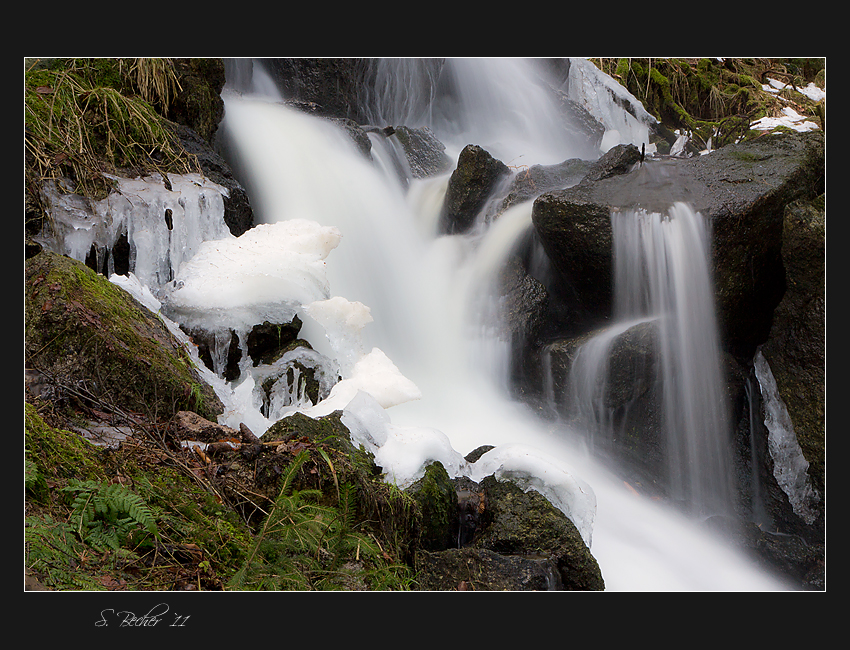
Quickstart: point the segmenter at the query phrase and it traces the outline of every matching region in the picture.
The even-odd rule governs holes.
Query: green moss
[[[202,383],[186,350],[175,340],[162,323],[117,286],[77,261],[45,251],[27,261],[27,275],[25,313],[26,360],[29,364],[49,370],[67,381],[87,380],[88,390],[123,407],[168,416],[179,410],[192,410],[208,417],[213,416],[218,406],[211,389]]]
[[[24,86],[26,169],[29,184],[34,184],[43,179],[70,178],[77,194],[101,199],[108,193],[109,184],[101,172],[132,171],[139,174],[161,171],[185,172],[198,170],[197,161],[183,150],[170,125],[144,97],[138,81],[140,65],[136,59],[55,59],[26,68]]]
[[[457,494],[443,465],[438,462],[433,462],[426,467],[424,476],[407,490],[418,504],[422,517],[420,544],[423,549],[432,551],[443,550],[456,544],[455,534],[458,517],[458,499]]]
[[[710,137],[714,149],[730,143],[763,134],[750,131],[749,124],[762,116],[775,114],[780,107],[775,96],[762,90],[760,79],[771,70],[790,72],[795,70],[804,71],[801,82],[814,79],[823,66],[821,59],[795,61],[791,59],[728,59],[721,63],[710,58],[694,59],[629,59],[621,58],[616,60],[590,59],[603,70],[615,75],[624,86],[642,102],[647,111],[657,118],[669,131],[686,130],[692,133],[696,146],[706,146]],[[799,94],[794,93],[796,100],[806,102]],[[659,152],[667,147],[659,146]],[[816,106],[811,112],[817,114]]]
[[[85,479],[99,479],[103,477],[103,471],[98,461],[99,451],[77,433],[62,429],[56,429],[46,424],[33,405],[25,403],[24,423],[25,427],[25,452],[27,460],[26,477],[29,486],[28,494],[40,502],[45,502],[49,499],[48,482],[55,483],[74,477]]]

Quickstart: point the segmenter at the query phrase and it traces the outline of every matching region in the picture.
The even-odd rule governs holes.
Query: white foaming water
[[[277,304],[296,305],[305,324],[301,334],[317,348],[329,337],[317,361],[339,356],[347,373],[317,405],[304,404],[295,390],[277,414],[291,407],[315,416],[341,408],[353,438],[373,450],[388,479],[405,486],[420,476],[426,461],[439,459],[452,475],[466,474],[476,479],[490,472],[543,492],[574,521],[600,564],[607,590],[767,590],[783,588],[691,520],[630,492],[591,458],[569,434],[537,419],[506,395],[493,368],[501,364],[492,357],[505,353],[469,311],[477,291],[482,296],[515,238],[526,231],[530,214],[527,205],[501,217],[506,220],[477,240],[465,236],[433,237],[433,225],[446,180],[413,181],[406,198],[398,184],[361,157],[343,132],[326,122],[262,100],[226,96],[226,128],[247,168],[256,216],[271,229],[257,228],[255,236],[273,241],[279,222],[310,223],[313,231],[333,227],[340,236],[336,244],[321,249],[329,293],[316,278],[314,260],[295,262],[319,296],[287,295],[289,278],[280,278]],[[261,433],[272,420],[263,416],[253,387],[261,377],[250,374],[234,387],[215,377],[209,378],[228,409],[220,421],[235,427],[242,421]],[[512,103],[518,89],[527,88],[528,76],[513,77],[523,67],[487,61],[486,68],[501,72],[500,94]],[[234,238],[213,236],[216,255],[205,259],[221,266],[227,277]],[[474,101],[459,108],[458,124],[472,125],[483,104]],[[269,276],[258,272],[253,278],[238,260],[233,275],[269,289]],[[258,240],[255,261],[262,269],[282,242],[265,248]],[[480,445],[496,445],[475,464],[466,463],[462,456]],[[179,272],[183,288],[192,287],[196,265]],[[474,91],[480,98],[497,91],[490,84]],[[223,310],[211,310],[208,325],[214,326]],[[469,358],[470,348],[490,358]],[[264,294],[246,286],[243,296]],[[538,143],[529,143],[525,150],[535,155]],[[574,156],[566,149],[557,162]]]
[[[412,127],[427,126],[437,133],[454,159],[466,144],[477,144],[508,165],[561,163],[568,157],[585,157],[597,154],[584,142],[558,127],[562,118],[555,94],[540,81],[543,73],[535,61],[509,58],[489,59],[462,58],[445,60],[383,59],[375,62],[375,90],[364,90],[364,101],[371,101],[370,120],[376,124],[404,125]]]

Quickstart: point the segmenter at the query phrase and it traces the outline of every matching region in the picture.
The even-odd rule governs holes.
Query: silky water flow
[[[687,203],[676,202],[663,212],[636,208],[611,210],[611,223],[613,239],[614,285],[613,323],[580,346],[569,377],[569,399],[580,424],[586,429],[591,443],[600,437],[609,449],[617,426],[606,394],[613,389],[609,378],[612,346],[632,327],[649,326],[654,330],[653,363],[646,362],[638,381],[660,387],[662,441],[669,497],[700,516],[733,515],[733,495],[729,406],[725,394],[708,256],[709,236],[705,219]]]
[[[258,225],[243,236],[209,241],[180,268],[162,297],[162,314],[219,329],[228,318],[243,332],[253,321],[297,315],[305,323],[301,333],[316,349],[309,360],[326,379],[324,399],[315,405],[294,398],[275,417],[299,410],[315,417],[340,409],[355,441],[373,451],[388,480],[409,484],[428,460],[440,460],[452,476],[465,474],[476,481],[492,473],[543,493],[573,520],[600,566],[607,590],[772,590],[786,588],[686,514],[633,494],[580,444],[581,433],[538,418],[508,394],[503,372],[509,350],[492,323],[494,278],[514,246],[531,229],[531,204],[520,205],[470,235],[438,236],[435,226],[449,176],[399,181],[398,168],[388,161],[392,148],[375,147],[375,161],[366,160],[340,126],[285,106],[259,63],[255,62],[251,92],[226,90],[223,129],[234,168],[248,191]],[[453,92],[443,97],[435,66],[385,62],[379,74],[396,82],[398,94],[382,95],[379,104],[390,112],[411,85],[432,83],[431,90],[416,95],[417,106],[403,105],[406,118],[425,121],[407,126],[432,128],[454,161],[465,144],[477,142],[505,161],[521,156],[523,164],[550,163],[587,154],[565,139],[553,138],[557,106],[548,103],[528,62],[495,59],[447,61]],[[227,405],[227,423],[243,421],[262,432],[270,423],[254,393],[256,369],[246,362],[240,380],[228,384],[214,376],[210,379]],[[670,395],[671,403],[707,390],[696,370],[718,364],[716,350],[702,350],[699,359],[671,347],[669,370],[682,392]],[[634,311],[647,318],[657,310],[689,308],[679,303],[680,289],[647,284],[647,304]],[[667,282],[681,282],[675,256],[685,253],[672,243],[655,251],[652,273],[666,265]],[[621,121],[609,136],[629,138],[629,112],[617,107],[608,79],[594,89]],[[710,407],[699,402],[682,414],[681,427],[686,430],[713,416]],[[684,206],[675,206],[661,228],[691,228],[693,220]],[[685,346],[700,333],[671,323],[670,346]],[[715,491],[715,469],[710,469],[685,490]],[[705,452],[689,440],[677,454],[677,462],[690,463],[690,455]],[[480,445],[496,446],[472,465],[462,457]],[[591,68],[576,64],[583,71],[581,93],[593,96]],[[390,114],[373,118],[393,125]],[[205,312],[204,300],[220,305]]]

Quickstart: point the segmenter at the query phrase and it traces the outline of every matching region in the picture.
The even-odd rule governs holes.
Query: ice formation
[[[322,326],[325,331],[326,336],[340,366],[340,374],[344,377],[349,377],[353,371],[354,366],[363,355],[362,328],[373,320],[370,308],[359,301],[350,301],[338,295],[326,300],[315,301],[303,306],[304,312]]]
[[[187,326],[205,326],[210,331],[220,327],[240,332],[266,320],[273,323],[289,323],[302,305],[327,298],[329,294],[325,258],[339,243],[341,235],[336,228],[323,226],[311,221],[297,219],[273,224],[259,224],[239,237],[230,236],[203,242],[193,257],[181,266],[167,293],[164,310],[174,319]]]
[[[606,128],[600,147],[602,154],[618,144],[633,144],[639,148],[643,145],[649,150],[649,126],[658,121],[647,112],[639,100],[608,75],[601,71],[588,60],[584,58],[571,58],[568,88],[569,97],[597,118]]]
[[[767,361],[759,348],[756,353],[754,363],[757,378],[760,384],[765,410],[765,424],[768,430],[768,448],[774,463],[774,475],[778,483],[787,496],[795,513],[811,525],[817,516],[815,505],[819,500],[819,496],[811,485],[807,472],[809,464],[804,457],[796,437],[790,416],[780,394],[774,377]]]
[[[203,241],[230,235],[224,220],[224,198],[228,193],[225,188],[198,174],[168,175],[169,189],[160,175],[136,178],[112,177],[115,189],[106,198],[95,202],[78,195],[64,192],[54,183],[44,185],[44,193],[53,228],[51,234],[43,233],[39,240],[48,249],[60,252],[83,262],[94,245],[99,254],[112,249],[121,235],[126,234],[130,249],[130,269],[140,281],[154,291],[172,279],[182,262],[191,258]],[[109,274],[114,270],[111,255]]]

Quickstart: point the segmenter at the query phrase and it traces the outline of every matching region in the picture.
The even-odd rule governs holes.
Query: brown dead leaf
[[[123,579],[117,579],[111,576],[102,576],[97,580],[103,587],[109,590],[119,590],[126,589],[128,583]]]

